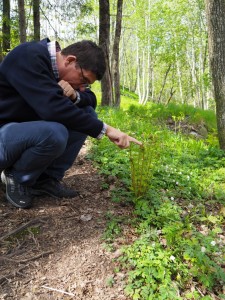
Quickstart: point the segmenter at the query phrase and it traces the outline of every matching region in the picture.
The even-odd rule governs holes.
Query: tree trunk
[[[19,19],[19,23],[20,39],[20,43],[22,43],[26,42],[26,21],[24,5],[24,0],[18,0],[18,5]]]
[[[170,71],[172,65],[170,64],[167,69],[165,74],[162,86],[158,99],[158,103],[161,103],[161,98],[165,87],[168,75]]]
[[[34,34],[34,39],[35,41],[39,41],[40,39],[40,0],[33,0],[33,18]]]
[[[110,57],[109,53],[110,37],[110,9],[109,0],[99,0],[99,45],[103,50],[105,55],[106,65],[106,71],[101,81],[101,88],[102,94],[101,105],[104,106],[108,106],[112,105],[113,101],[112,88],[112,81],[110,67]]]
[[[120,93],[120,81],[119,62],[119,46],[121,34],[122,20],[122,16],[123,0],[117,0],[117,7],[116,26],[114,40],[113,50],[112,57],[112,70],[113,76],[114,96],[114,105],[119,108],[121,100]]]
[[[218,133],[219,141],[221,149],[225,150],[225,17],[225,0],[206,0],[206,10],[208,25],[209,54],[212,75],[216,104],[217,125],[218,129]]]
[[[150,89],[152,82],[149,81],[153,78],[152,77],[151,54],[151,44],[149,35],[148,34],[144,40],[143,40],[141,36],[137,36],[137,48],[138,46],[137,55],[137,88],[138,92],[139,104],[145,105],[149,99]],[[148,12],[144,17],[143,15],[144,21],[144,26],[143,31],[148,32],[151,23],[150,12],[151,4],[151,0],[148,0],[146,6],[146,12]]]
[[[2,40],[0,36],[0,64],[2,62],[3,58],[2,45]]]
[[[5,56],[10,49],[10,13],[10,0],[3,0],[3,16],[2,33],[2,49],[3,57]]]
[[[182,77],[180,63],[178,56],[178,53],[176,44],[175,43],[175,47],[176,53],[175,51],[176,65],[176,70],[178,79],[179,89],[179,94],[182,104],[184,104],[183,92],[182,83],[182,79],[181,81]],[[173,97],[168,98],[170,99]]]
[[[138,49],[140,49],[138,37],[136,36],[136,57],[137,73],[137,92],[139,100],[139,103],[141,103],[142,99],[141,82],[141,69],[140,56],[139,58],[140,54],[139,55],[140,50]]]

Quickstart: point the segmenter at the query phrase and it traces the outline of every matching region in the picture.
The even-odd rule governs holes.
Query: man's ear
[[[77,60],[76,56],[72,55],[68,55],[67,57],[66,55],[65,62],[66,66],[77,61]]]

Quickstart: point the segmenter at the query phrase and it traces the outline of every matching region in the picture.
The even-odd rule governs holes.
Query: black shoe
[[[14,177],[10,170],[7,169],[1,172],[1,178],[2,182],[6,185],[6,197],[9,202],[13,205],[19,208],[27,208],[31,207],[32,202],[32,198],[28,187],[17,182]]]
[[[36,184],[32,186],[32,194],[38,196],[45,194],[55,198],[73,198],[78,196],[79,194],[78,192],[74,190],[69,188],[64,184],[58,180],[53,178],[49,178],[41,180],[40,180],[35,183]]]

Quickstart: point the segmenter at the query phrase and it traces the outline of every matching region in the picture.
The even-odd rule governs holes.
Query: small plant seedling
[[[114,278],[113,277],[109,277],[106,282],[106,283],[109,287],[113,287],[113,286],[115,282]]]

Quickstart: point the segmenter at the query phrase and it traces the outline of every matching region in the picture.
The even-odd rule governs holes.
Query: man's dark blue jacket
[[[47,47],[47,39],[40,42],[28,42],[20,45],[13,49],[4,59],[0,66],[0,125],[11,122],[23,122],[40,120],[53,121],[63,124],[69,129],[84,133],[93,137],[97,137],[100,133],[103,126],[103,122],[84,112],[80,107],[87,105],[96,106],[96,99],[94,94],[90,90],[81,95],[81,101],[77,106],[68,98],[63,95],[63,90],[58,84],[53,72],[49,53]]]

